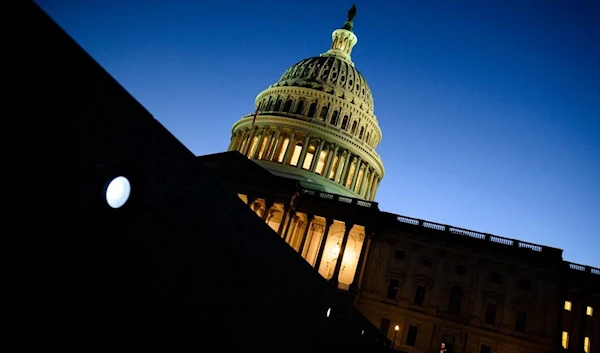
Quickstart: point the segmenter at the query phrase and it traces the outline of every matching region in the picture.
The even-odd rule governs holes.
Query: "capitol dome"
[[[287,69],[279,79],[256,97],[254,113],[244,116],[234,124],[229,149],[238,151],[276,175],[298,180],[304,187],[355,198],[374,200],[377,188],[384,174],[383,164],[375,149],[381,140],[382,134],[375,115],[372,93],[365,79],[356,68],[351,59],[351,53],[358,40],[352,30],[355,11],[355,6],[348,12],[348,18],[343,27],[332,32],[332,44],[329,50],[319,56],[305,59]]]

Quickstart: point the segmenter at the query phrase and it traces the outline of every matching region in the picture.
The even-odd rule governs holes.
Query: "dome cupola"
[[[298,180],[306,187],[351,197],[373,200],[378,186],[384,174],[383,164],[375,149],[382,137],[374,111],[373,98],[367,82],[351,60],[351,53],[358,40],[353,30],[356,7],[352,6],[342,28],[333,31],[331,48],[321,55],[303,60],[287,69],[279,79],[255,98],[255,113],[244,116],[234,124],[229,150],[236,150],[250,158],[274,174]]]

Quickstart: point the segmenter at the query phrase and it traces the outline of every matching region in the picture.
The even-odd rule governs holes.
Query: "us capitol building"
[[[331,47],[320,55],[302,60],[288,68],[279,79],[256,97],[254,111],[234,123],[228,152],[198,157],[270,227],[324,277],[345,294],[357,308],[392,341],[395,350],[406,352],[439,352],[443,343],[448,352],[485,353],[600,352],[600,269],[563,261],[563,250],[381,211],[375,201],[378,187],[385,174],[383,162],[375,150],[383,137],[374,110],[374,98],[365,78],[357,69],[351,54],[359,39],[352,29],[356,10],[353,6],[343,27],[333,30]]]

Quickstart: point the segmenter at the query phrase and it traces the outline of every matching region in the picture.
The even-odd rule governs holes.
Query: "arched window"
[[[460,315],[462,301],[463,295],[463,290],[460,286],[454,285],[453,287],[452,285],[450,292],[448,309],[448,313],[455,315]]]
[[[319,120],[324,121],[326,119],[328,111],[328,106],[323,106],[321,109],[320,115],[319,116]]]
[[[302,114],[304,106],[304,102],[305,101],[302,100],[298,101],[295,112],[297,114]]]
[[[322,150],[319,157],[315,171],[317,174],[322,175],[324,171],[325,163],[328,155],[328,151],[324,150]]]
[[[359,139],[362,139],[363,137],[364,131],[364,127],[361,127],[360,130],[359,135]]]
[[[283,104],[282,99],[277,99],[275,106],[273,110],[274,111],[279,111],[281,108],[282,102]]]
[[[276,161],[281,163],[282,162],[289,144],[290,139],[286,137],[283,141],[280,148]]]
[[[351,131],[349,132],[353,135],[356,131],[357,123],[357,121],[354,121],[352,124]]]
[[[370,144],[370,132],[367,132],[366,138],[365,141],[367,144]]]
[[[298,162],[302,149],[303,145],[302,142],[297,142],[296,145],[295,145],[292,153],[293,153],[290,161],[290,165],[295,166],[297,166]]]
[[[303,163],[302,168],[306,170],[310,170],[311,168],[314,157],[316,150],[315,146],[311,146],[313,145],[309,146],[305,155],[305,158]]]
[[[330,124],[336,126],[338,126],[337,125],[339,118],[339,112],[336,110],[334,110],[332,114],[332,116],[330,120]]]
[[[292,99],[288,99],[285,104],[283,110],[283,112],[290,112],[292,104],[293,104],[293,100]]]
[[[342,130],[346,130],[348,122],[348,115],[344,115],[343,120],[342,118],[341,128]]]
[[[313,117],[314,117],[316,109],[316,103],[314,102],[310,104],[309,109],[307,116],[312,118]]]

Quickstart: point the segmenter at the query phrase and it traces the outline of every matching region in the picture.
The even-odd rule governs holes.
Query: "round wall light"
[[[105,195],[107,203],[110,207],[115,208],[120,208],[126,203],[129,198],[131,191],[131,186],[129,180],[123,176],[119,176],[110,181],[106,189]]]

